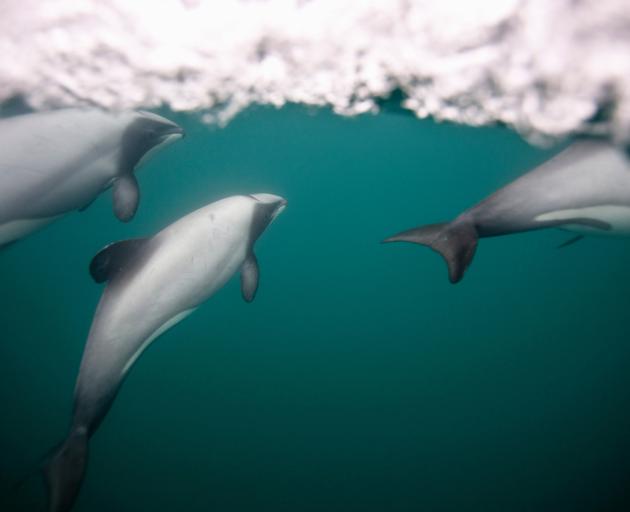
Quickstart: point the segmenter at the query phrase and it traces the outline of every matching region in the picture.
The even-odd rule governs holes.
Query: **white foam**
[[[4,0],[0,22],[0,55],[4,56],[0,84],[0,101],[21,94],[36,108],[91,102],[108,108],[151,107],[166,104],[175,110],[208,110],[207,120],[222,123],[252,103],[282,105],[287,102],[332,106],[337,113],[354,114],[376,110],[375,98],[385,97],[398,87],[408,96],[403,105],[420,116],[475,125],[501,121],[530,136],[555,136],[581,130],[605,100],[613,100],[610,130],[617,139],[630,140],[630,12],[626,0],[488,0],[478,2],[454,0],[85,0]]]

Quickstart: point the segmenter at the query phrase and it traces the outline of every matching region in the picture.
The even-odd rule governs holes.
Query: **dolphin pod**
[[[584,139],[577,141],[551,159],[507,185],[479,203],[463,212],[451,222],[425,225],[399,233],[384,240],[385,243],[402,241],[428,246],[441,255],[447,263],[449,280],[453,283],[459,282],[473,259],[479,238],[497,236],[551,227],[560,228],[581,233],[569,242],[575,241],[585,234],[612,235],[630,235],[630,162],[626,153],[609,142],[597,139]]]
[[[49,490],[49,512],[70,512],[77,498],[85,474],[89,441],[107,414],[129,370],[152,341],[185,318],[240,271],[242,296],[249,303],[258,290],[259,268],[253,249],[256,241],[287,204],[285,199],[268,193],[227,197],[186,215],[153,236],[122,241],[108,245],[91,260],[90,274],[97,283],[106,283],[87,338],[76,383],[72,417],[66,438],[55,450],[43,468]],[[114,214],[122,221],[130,221],[139,205],[139,188],[133,172],[156,151],[184,135],[180,126],[158,115],[145,112],[112,113],[94,109],[67,109],[0,119],[0,247],[12,243],[69,212],[87,207],[102,192],[112,186]],[[440,253],[447,262],[450,282],[460,282],[474,255],[479,238],[552,227],[576,231],[582,234],[630,235],[630,164],[624,151],[601,139],[579,140],[548,161],[499,190],[448,223],[425,225],[392,236],[383,242],[403,241],[426,245]]]
[[[94,201],[99,194],[111,186],[113,190],[113,205],[115,214],[121,221],[129,221],[135,214],[139,200],[139,188],[133,171],[158,149],[182,137],[183,131],[178,125],[158,115],[146,112],[108,112],[96,109],[63,109],[54,111],[33,113],[0,119],[0,234],[0,247],[7,245],[29,234],[71,211],[85,208]]]
[[[127,373],[141,354],[152,341],[190,314],[224,285],[231,276],[240,269],[242,295],[247,302],[253,301],[258,286],[259,272],[253,249],[256,240],[287,204],[283,198],[269,194],[257,194],[249,196],[233,196],[210,204],[183,217],[150,238],[127,240],[109,245],[95,256],[89,268],[95,281],[108,282],[97,308],[87,340],[76,384],[72,420],[68,435],[46,466],[45,473],[48,481],[51,512],[64,512],[70,510],[78,493],[87,463],[88,441],[105,417]]]

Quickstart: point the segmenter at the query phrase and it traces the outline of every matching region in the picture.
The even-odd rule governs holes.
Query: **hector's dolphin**
[[[626,153],[603,139],[584,139],[577,141],[548,161],[504,187],[476,205],[462,213],[453,222],[421,226],[387,238],[384,242],[406,241],[428,246],[442,255],[448,265],[449,279],[453,284],[461,280],[474,255],[478,238],[496,236],[549,227],[557,227],[586,234],[630,235],[630,162]]]
[[[151,238],[127,240],[109,245],[96,255],[89,266],[92,277],[98,282],[108,281],[94,316],[81,363],[75,390],[73,415],[69,434],[48,463],[45,471],[49,487],[51,512],[61,512],[70,510],[78,493],[86,465],[89,439],[94,433],[108,411],[126,374],[143,351],[154,339],[186,317],[224,285],[232,275],[240,269],[242,295],[247,302],[252,301],[257,290],[259,271],[253,247],[256,240],[287,204],[283,198],[269,194],[257,194],[249,196],[234,196],[210,204],[176,221]]]
[[[133,172],[154,150],[181,137],[184,131],[173,122],[152,113],[127,111],[115,113],[96,109],[65,109],[56,111],[33,113],[0,119],[0,247],[25,236],[68,212],[86,207],[104,190],[113,185],[114,212],[121,221],[129,221],[138,207],[139,191]]]

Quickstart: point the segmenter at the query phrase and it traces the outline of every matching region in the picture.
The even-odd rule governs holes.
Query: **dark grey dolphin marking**
[[[439,253],[447,263],[450,281],[455,284],[461,280],[474,255],[479,238],[497,236],[544,228],[555,227],[588,234],[630,235],[630,163],[625,152],[603,139],[583,139],[577,141],[551,159],[496,192],[476,205],[460,214],[453,222],[426,225],[408,230],[388,238],[384,242],[404,241],[427,246]]]
[[[113,206],[116,217],[121,221],[126,222],[132,219],[136,212],[139,204],[140,192],[138,184],[134,171],[141,161],[167,141],[172,136],[183,136],[184,132],[178,125],[155,115],[145,112],[141,112],[145,116],[132,121],[123,133],[119,164],[119,172],[113,183]]]

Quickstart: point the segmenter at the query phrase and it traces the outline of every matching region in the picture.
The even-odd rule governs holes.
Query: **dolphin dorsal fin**
[[[253,251],[250,251],[243,264],[241,270],[241,290],[243,298],[246,302],[251,302],[254,300],[258,286],[259,276],[259,269],[257,260]]]
[[[90,264],[89,270],[91,275],[95,282],[102,283],[112,278],[117,272],[123,268],[137,255],[139,251],[147,242],[149,238],[135,238],[112,243],[105,247],[95,255]]]

